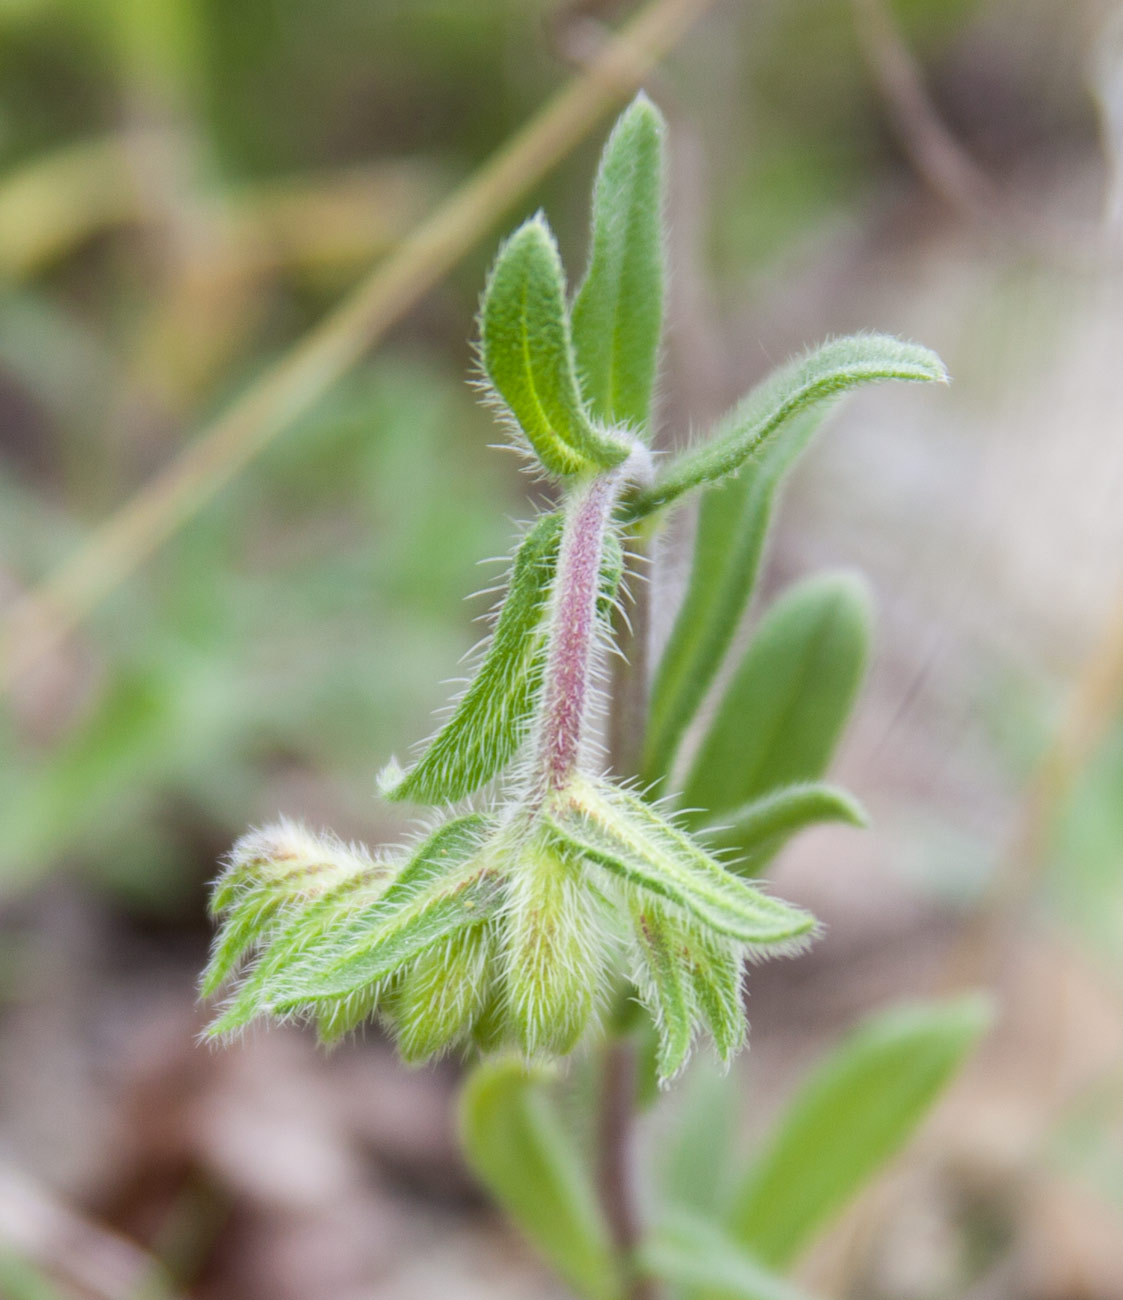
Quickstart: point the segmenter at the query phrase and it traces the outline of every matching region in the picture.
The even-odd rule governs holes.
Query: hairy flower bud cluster
[[[798,947],[813,930],[814,918],[753,889],[710,859],[698,845],[650,805],[607,782],[576,776],[564,788],[551,792],[534,811],[515,807],[504,822],[473,815],[447,821],[395,864],[377,862],[363,851],[288,823],[246,835],[233,849],[213,901],[223,927],[203,985],[208,993],[234,979],[235,989],[212,1032],[228,1035],[261,1014],[312,1019],[324,1041],[334,1040],[375,1014],[393,1033],[405,1059],[419,1061],[455,1048],[514,1046],[529,1056],[568,1053],[601,1019],[626,976],[661,1031],[660,1074],[667,1079],[686,1061],[697,1026],[705,1025],[725,1059],[739,1048],[745,1038],[740,979],[745,956]]]

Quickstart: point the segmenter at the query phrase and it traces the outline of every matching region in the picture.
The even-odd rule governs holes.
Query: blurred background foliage
[[[882,609],[878,661],[842,771],[876,816],[875,835],[823,829],[780,869],[833,931],[817,957],[754,979],[752,1093],[768,1111],[821,1042],[897,991],[982,980],[1006,998],[993,1054],[955,1095],[923,1152],[875,1200],[812,1269],[827,1295],[1123,1297],[1119,1209],[1123,1177],[1120,941],[1123,937],[1123,756],[1117,611],[1123,579],[1123,459],[1116,373],[1123,304],[1114,238],[1119,17],[1107,0],[894,0],[892,11],[929,88],[930,109],[1002,200],[990,213],[924,184],[926,158],[899,143],[844,0],[718,2],[648,84],[672,120],[674,297],[664,397],[667,442],[706,422],[784,354],[830,333],[871,326],[914,336],[940,349],[958,382],[947,400],[879,395],[848,408],[789,492],[770,568],[772,586],[829,562],[869,571]],[[547,206],[570,265],[582,265],[586,190],[601,135],[595,131],[353,370],[190,521],[70,639],[14,682],[0,713],[0,1152],[27,1182],[0,1183],[0,1295],[56,1295],[33,1266],[76,1207],[106,1269],[61,1294],[275,1297],[544,1294],[535,1266],[483,1219],[450,1150],[444,1074],[402,1082],[377,1041],[324,1062],[299,1038],[279,1035],[234,1062],[192,1052],[194,974],[206,942],[205,887],[217,857],[246,825],[284,811],[375,842],[403,833],[401,814],[374,801],[374,772],[426,732],[490,601],[461,599],[497,581],[513,529],[535,496],[468,387],[476,300],[499,233],[525,211]],[[628,5],[515,0],[0,0],[0,602],[8,606],[42,579],[506,139],[580,63],[584,39]],[[683,577],[675,544],[662,557],[669,590]]]

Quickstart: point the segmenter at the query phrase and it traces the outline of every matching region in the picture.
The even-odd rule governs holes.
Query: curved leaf
[[[681,1211],[665,1218],[641,1245],[639,1262],[647,1273],[688,1290],[690,1295],[703,1295],[708,1300],[812,1300],[807,1293],[766,1267],[716,1224],[701,1216]]]
[[[738,404],[720,424],[712,437],[680,454],[657,479],[654,486],[634,496],[627,513],[633,520],[667,505],[692,488],[716,483],[740,470],[750,456],[762,448],[787,421],[812,406],[863,385],[884,380],[947,381],[946,372],[938,357],[928,349],[881,334],[860,334],[830,341],[779,369]]]
[[[811,915],[751,888],[712,859],[697,843],[644,802],[622,790],[586,783],[571,791],[566,802],[544,810],[541,816],[563,850],[597,864],[636,888],[676,904],[714,930],[749,945],[789,946],[809,934],[817,924]]]
[[[729,867],[744,875],[757,874],[791,837],[809,826],[831,822],[863,827],[869,825],[864,809],[854,798],[839,788],[823,783],[808,782],[780,788],[723,815],[721,827],[707,832],[707,844],[738,850],[740,856]]]
[[[730,1220],[732,1233],[740,1243],[770,1267],[786,1267],[826,1224],[903,1144],[934,1103],[992,1019],[987,999],[970,996],[949,1001],[897,1007],[868,1021],[822,1062],[802,1087],[736,1194]]]
[[[293,914],[293,918],[267,945],[228,1007],[208,1031],[213,1037],[238,1029],[260,1014],[282,1014],[307,1010],[317,1000],[361,995],[449,936],[484,922],[497,902],[497,885],[480,853],[489,820],[475,814],[448,822],[426,838],[388,886],[382,881],[374,898],[359,875]]]
[[[559,476],[614,467],[626,458],[631,448],[624,442],[601,433],[593,425],[583,405],[577,380],[565,296],[564,274],[551,230],[541,214],[527,221],[502,245],[486,288],[481,312],[482,362],[488,379],[547,470]]]

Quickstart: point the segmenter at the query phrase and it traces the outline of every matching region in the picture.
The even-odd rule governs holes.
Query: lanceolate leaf
[[[486,654],[476,674],[451,715],[416,764],[402,776],[391,767],[381,778],[383,794],[390,799],[437,805],[465,798],[500,772],[514,756],[524,737],[542,672],[544,637],[541,625],[556,564],[562,524],[560,512],[543,515],[528,532],[517,550],[507,593]]]
[[[660,1082],[673,1078],[685,1064],[690,1054],[695,1020],[695,1000],[686,969],[675,946],[677,937],[660,907],[634,899],[631,909],[634,935],[639,958],[639,992],[655,1023],[658,1034],[656,1069]]]
[[[710,1219],[683,1210],[667,1216],[641,1246],[640,1261],[646,1272],[686,1290],[689,1295],[712,1300],[812,1300],[807,1293],[766,1267]]]
[[[552,234],[544,218],[539,215],[525,223],[501,248],[486,289],[481,314],[483,367],[491,383],[547,470],[559,476],[612,467],[624,461],[630,449],[626,442],[602,433],[594,426],[583,404],[577,380],[565,298],[564,274]]]
[[[862,827],[868,824],[864,810],[854,798],[839,788],[822,783],[809,782],[780,788],[722,816],[720,829],[707,833],[707,844],[738,850],[739,858],[730,866],[740,874],[757,874],[794,834],[811,825],[833,822]]]
[[[564,851],[601,866],[633,887],[674,903],[717,932],[751,945],[788,945],[813,931],[815,920],[809,914],[751,888],[711,859],[694,841],[641,800],[619,789],[583,783],[567,802],[543,811],[543,818]]]
[[[727,1063],[745,1045],[748,1027],[743,1002],[742,975],[743,964],[741,951],[737,946],[719,936],[683,927],[682,943],[689,969],[695,997],[720,1058]]]
[[[573,303],[573,337],[582,389],[594,416],[611,425],[624,424],[649,435],[651,403],[662,323],[664,267],[664,239],[662,209],[665,125],[658,109],[641,93],[618,121],[602,155],[593,197],[592,244],[588,271]]]
[[[552,1102],[544,1072],[528,1070],[522,1061],[501,1060],[478,1066],[469,1077],[461,1096],[460,1123],[462,1146],[472,1170],[519,1227],[578,1295],[594,1300],[616,1300],[624,1290],[592,1181]]]
[[[808,408],[861,385],[882,380],[946,381],[946,372],[938,357],[926,348],[880,334],[863,334],[830,341],[779,369],[741,401],[720,424],[711,438],[687,450],[671,463],[650,489],[635,496],[629,510],[634,519],[667,505],[692,488],[712,484],[738,472],[750,456],[763,447],[787,421]]]
[[[458,801],[474,793],[511,763],[526,738],[543,674],[546,652],[544,620],[556,567],[562,524],[560,512],[543,515],[525,536],[516,554],[509,586],[491,640],[475,676],[418,762],[405,773],[393,763],[380,774],[380,788],[387,799],[437,805]],[[606,623],[610,622],[624,569],[623,548],[615,531],[606,536],[598,614]]]
[[[292,920],[268,943],[230,1005],[209,1030],[212,1035],[232,1032],[262,1013],[280,1014],[306,1009],[318,999],[357,994],[389,976],[447,937],[485,921],[497,900],[497,885],[478,853],[489,822],[481,816],[468,816],[446,823],[425,840],[395,878],[372,899],[359,877],[295,913]]]
[[[950,1001],[900,1007],[871,1019],[829,1056],[806,1081],[736,1194],[730,1224],[735,1239],[770,1267],[784,1268],[905,1142],[936,1100],[989,1023],[990,1010],[986,1000],[973,996]]]
[[[293,961],[273,994],[279,1010],[294,1008],[307,1000],[344,994],[386,978],[435,945],[486,920],[499,901],[498,883],[486,857],[480,853],[490,821],[482,816],[470,815],[445,823],[422,844],[400,874],[373,905],[358,912],[317,950]]]
[[[819,778],[827,766],[861,683],[868,653],[870,617],[868,592],[860,579],[850,575],[826,575],[807,580],[790,589],[769,609],[725,694],[691,768],[684,792],[685,803],[723,819],[726,813],[781,786]]]
[[[669,775],[685,731],[694,717],[719,669],[753,593],[779,484],[820,426],[825,412],[822,407],[807,411],[785,423],[759,453],[748,460],[740,474],[705,493],[700,504],[689,584],[655,677],[646,734],[644,776],[647,782],[658,782]]]
[[[203,997],[212,996],[250,954],[265,947],[292,917],[306,911],[313,902],[326,896],[352,895],[359,890],[372,899],[388,884],[393,868],[390,862],[373,860],[362,846],[345,844],[334,836],[314,834],[299,824],[286,820],[242,836],[227,857],[225,869],[215,886],[209,910],[221,923],[201,985]]]

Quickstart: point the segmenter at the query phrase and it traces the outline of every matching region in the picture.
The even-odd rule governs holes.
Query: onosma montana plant
[[[815,934],[814,917],[763,892],[753,877],[788,836],[813,821],[862,819],[853,800],[819,780],[854,693],[864,655],[866,617],[863,590],[850,578],[821,578],[796,589],[770,611],[695,754],[680,756],[683,739],[727,652],[753,584],[776,487],[832,398],[878,379],[942,380],[941,362],[923,348],[874,333],[831,341],[784,367],[732,409],[710,436],[667,458],[650,451],[664,296],[664,125],[656,108],[641,95],[618,121],[602,157],[594,193],[589,267],[571,300],[551,228],[539,213],[500,247],[481,303],[479,352],[485,397],[535,470],[555,484],[557,505],[523,530],[488,646],[469,685],[412,766],[382,772],[383,796],[437,809],[431,831],[407,850],[375,854],[286,821],[245,835],[232,849],[211,901],[220,928],[202,989],[228,992],[210,1033],[227,1036],[259,1017],[308,1018],[329,1041],[375,1016],[390,1030],[407,1060],[422,1061],[452,1049],[514,1048],[529,1057],[567,1054],[629,998],[642,1004],[657,1032],[657,1073],[664,1082],[680,1071],[700,1033],[728,1060],[746,1039],[741,984],[746,961],[796,951]],[[667,515],[695,492],[704,493],[689,591],[633,728],[642,771],[614,771],[598,740],[612,705],[606,678],[631,567]],[[760,689],[760,682],[795,663],[803,674],[801,694]]]

